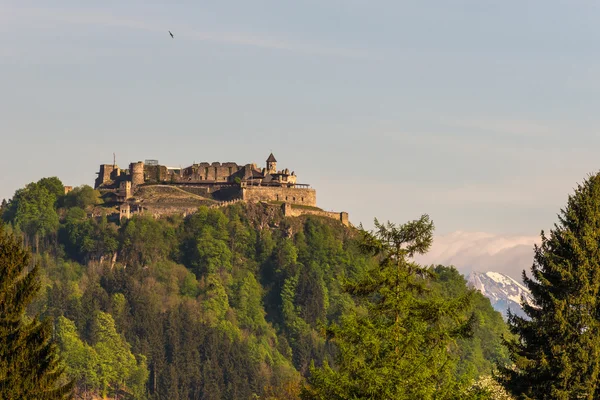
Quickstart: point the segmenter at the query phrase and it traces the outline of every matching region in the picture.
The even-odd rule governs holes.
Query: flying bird
[[[174,38],[174,35],[169,31],[170,36],[173,38]]]

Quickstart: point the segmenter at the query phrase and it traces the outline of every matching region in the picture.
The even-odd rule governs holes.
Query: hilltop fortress
[[[115,164],[101,164],[93,187],[100,191],[105,203],[118,205],[122,219],[134,213],[149,211],[155,215],[160,214],[179,212],[187,213],[192,212],[193,205],[181,203],[183,198],[201,200],[213,206],[224,205],[234,202],[261,202],[282,207],[285,215],[294,216],[305,214],[313,214],[335,218],[348,225],[348,213],[337,213],[324,211],[317,208],[316,191],[307,184],[298,183],[296,173],[287,169],[277,170],[277,161],[272,153],[267,158],[265,167],[261,169],[254,163],[243,165],[231,162],[195,163],[185,168],[160,165],[157,160],[149,160],[130,163],[128,169],[121,169]],[[173,194],[173,199],[169,202],[169,196],[162,198],[160,207],[150,205],[144,195],[151,189]]]

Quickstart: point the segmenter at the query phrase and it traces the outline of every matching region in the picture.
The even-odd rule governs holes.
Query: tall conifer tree
[[[356,298],[360,307],[357,312],[344,315],[339,326],[335,324],[328,328],[328,333],[339,350],[338,364],[332,369],[327,363],[320,369],[311,367],[310,386],[305,387],[302,395],[304,399],[449,399],[460,398],[462,387],[453,374],[457,357],[454,339],[468,336],[471,332],[472,321],[463,316],[473,300],[471,291],[450,301],[432,293],[428,284],[433,277],[432,270],[418,265],[410,260],[415,254],[425,254],[432,242],[433,224],[426,214],[419,219],[399,226],[390,223],[382,224],[375,220],[376,232],[362,231],[362,246],[364,251],[375,256],[377,263],[360,279],[346,285],[346,290]]]
[[[523,302],[522,306],[528,318],[509,315],[510,329],[521,338],[508,343],[514,363],[513,368],[502,368],[499,380],[512,393],[525,399],[600,399],[599,378],[600,360],[600,174],[592,175],[569,196],[566,208],[562,209],[558,217],[558,222],[548,237],[541,231],[541,246],[535,246],[531,278],[523,270],[523,281],[532,293],[532,304]]]
[[[50,400],[71,398],[71,384],[60,386],[59,382],[62,372],[59,366],[56,347],[51,341],[51,326],[48,321],[43,323],[36,319],[27,323],[25,313],[27,307],[38,293],[40,288],[37,266],[28,272],[29,253],[22,248],[15,238],[6,234],[0,224],[0,398],[7,400]]]

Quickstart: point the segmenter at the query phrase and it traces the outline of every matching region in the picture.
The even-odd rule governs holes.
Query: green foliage
[[[247,273],[245,277],[240,281],[234,301],[233,305],[236,309],[239,323],[241,328],[250,330],[254,332],[266,332],[268,329],[265,319],[265,313],[262,304],[262,289],[260,285],[253,274]]]
[[[110,314],[98,312],[95,321],[96,329],[93,347],[80,339],[75,323],[62,316],[57,319],[56,334],[68,376],[75,380],[79,392],[90,393],[96,392],[105,395],[122,391],[129,393],[136,399],[145,399],[145,384],[148,378],[148,373],[145,356],[140,356],[138,361],[131,352],[128,344],[121,335],[116,332],[114,320]]]
[[[325,283],[322,270],[316,262],[309,262],[309,264],[303,267],[299,273],[298,280],[295,286],[295,295],[297,298],[298,312],[302,319],[312,326],[316,326],[321,323],[325,323],[326,319],[326,311],[329,305],[328,296],[328,290]]]
[[[502,369],[501,382],[515,395],[530,399],[596,399],[600,394],[599,381],[600,363],[600,323],[598,314],[600,294],[600,254],[599,250],[600,236],[600,175],[593,175],[577,187],[574,194],[570,195],[566,206],[559,215],[559,221],[548,237],[541,231],[541,246],[535,246],[534,259],[530,278],[523,272],[524,283],[532,292],[533,304],[522,304],[528,319],[510,314],[509,321],[511,331],[520,337],[508,341],[514,366]]]
[[[504,345],[503,338],[511,335],[500,313],[494,310],[488,298],[476,290],[468,287],[465,278],[453,267],[437,265],[433,270],[435,279],[432,283],[436,291],[449,300],[471,293],[472,299],[472,306],[465,312],[465,316],[473,315],[472,337],[457,339],[459,360],[455,374],[457,379],[471,378],[472,379],[492,373],[496,365],[507,366],[510,362],[508,350]]]
[[[130,346],[123,337],[116,332],[115,324],[112,315],[98,311],[95,322],[97,327],[95,338],[94,349],[98,357],[98,363],[100,372],[99,379],[102,390],[105,394],[110,389],[117,391],[125,388],[134,393],[136,398],[142,398],[145,392],[144,385],[148,376],[148,373],[144,356],[138,362],[130,350]]]
[[[91,187],[87,185],[81,185],[83,186],[76,187],[65,195],[64,204],[67,208],[71,208],[76,207],[83,209],[96,205],[100,203],[100,195],[99,191],[95,190]]]
[[[49,234],[56,231],[59,225],[59,218],[55,208],[57,198],[55,194],[49,191],[45,185],[37,183],[31,183],[24,188],[17,190],[7,209],[3,215],[4,220],[11,223],[25,233],[30,241],[36,243],[36,251],[39,244],[39,239],[44,237]]]
[[[41,322],[36,318],[28,321],[25,317],[25,311],[40,289],[38,278],[38,266],[27,272],[29,265],[29,255],[14,238],[6,234],[0,224],[0,399],[65,399],[70,397],[72,384],[60,385],[59,380],[62,374],[55,345],[51,343],[51,326],[48,321]]]
[[[226,243],[213,236],[213,232],[208,229],[203,231],[199,238],[197,240],[197,264],[195,264],[195,271],[199,275],[215,273],[222,269],[229,270],[231,267],[231,253]]]
[[[216,273],[220,271],[230,271],[232,266],[231,262],[232,258],[232,253],[228,245],[229,235],[227,227],[229,222],[227,218],[220,210],[210,209],[206,207],[201,207],[198,212],[194,214],[184,222],[182,235],[183,239],[180,250],[181,256],[181,261],[195,272],[198,277],[204,274]]]
[[[229,300],[225,289],[218,278],[215,274],[210,274],[206,277],[206,281],[202,297],[202,310],[204,314],[204,322],[211,326],[216,326],[218,322],[223,320],[229,308]]]
[[[462,389],[461,382],[452,374],[457,361],[456,340],[468,337],[471,331],[472,320],[463,316],[472,303],[472,293],[467,293],[451,299],[441,297],[428,287],[433,272],[408,260],[415,254],[425,254],[432,241],[433,223],[425,216],[400,226],[389,223],[382,225],[375,219],[376,233],[362,231],[362,247],[365,252],[373,254],[380,262],[360,278],[346,285],[346,289],[357,298],[360,308],[343,316],[338,324],[334,323],[327,330],[327,334],[340,350],[337,368],[332,369],[327,362],[322,368],[311,367],[310,386],[304,389],[303,399],[410,399],[455,398]]]
[[[198,282],[195,276],[191,273],[186,273],[181,283],[180,292],[183,296],[195,297],[199,294],[198,289]]]
[[[64,362],[67,375],[73,380],[78,388],[82,388],[85,392],[100,388],[100,381],[101,381],[98,356],[95,350],[80,339],[74,322],[62,316],[60,316],[57,320],[55,333]]]
[[[6,199],[2,199],[2,200],[0,203],[0,218],[3,216],[4,212],[8,209],[9,205],[9,204]]]
[[[175,230],[164,221],[158,221],[151,217],[147,216],[143,216],[127,220],[122,231],[121,240],[121,252],[123,261],[132,266],[142,267],[154,262],[168,258],[174,247],[175,239]]]
[[[94,202],[89,189],[82,188],[51,203],[60,222],[42,236],[35,256],[41,267],[42,291],[28,311],[56,319],[55,332],[67,376],[75,381],[77,397],[108,395],[141,399],[298,398],[302,376],[308,376],[311,362],[343,377],[348,364],[339,363],[339,353],[352,355],[360,363],[373,348],[324,338],[320,333],[327,324],[358,332],[354,338],[371,338],[370,345],[382,345],[372,353],[381,356],[390,354],[390,344],[395,335],[386,307],[375,294],[385,293],[385,285],[396,282],[396,288],[408,289],[406,296],[398,298],[398,304],[418,317],[402,317],[397,325],[415,332],[406,343],[407,359],[416,362],[433,355],[436,361],[448,360],[444,369],[434,362],[421,376],[422,392],[448,387],[451,379],[462,382],[490,372],[492,361],[503,359],[502,346],[497,346],[502,329],[496,326],[498,314],[490,314],[489,302],[480,304],[478,297],[459,311],[458,303],[471,293],[455,270],[417,268],[404,257],[402,277],[409,279],[406,288],[394,276],[393,262],[383,262],[391,247],[377,234],[366,250],[358,232],[331,220],[316,217],[284,218],[278,209],[242,203],[219,209],[202,208],[187,217],[152,218],[137,215],[118,226],[104,218],[88,216]],[[460,338],[457,331],[442,339],[438,347],[425,345],[437,334],[465,323],[472,311],[476,314],[473,339]],[[414,235],[421,227],[408,224],[400,239],[416,250],[427,248],[426,233]],[[343,282],[382,284],[366,296]],[[21,236],[25,228],[6,211],[7,229]],[[344,390],[369,376],[354,377],[339,388]],[[387,379],[386,363],[374,364],[374,371],[384,372],[382,379]],[[51,194],[48,183],[36,185]],[[5,209],[13,210],[14,198]],[[395,379],[403,370],[388,375]],[[383,243],[381,248],[373,248],[373,243]],[[450,355],[440,350],[446,344]],[[22,195],[16,202],[30,200]]]
[[[68,210],[65,223],[60,231],[60,234],[66,250],[74,259],[84,263],[90,260],[100,260],[103,256],[112,254],[117,251],[119,244],[116,226],[107,223],[106,217],[101,217],[100,220],[94,219],[87,219],[86,214],[81,208],[76,207]]]
[[[60,200],[64,195],[65,189],[63,184],[58,177],[50,177],[48,178],[43,178],[38,181],[37,184],[44,188],[58,200]]]

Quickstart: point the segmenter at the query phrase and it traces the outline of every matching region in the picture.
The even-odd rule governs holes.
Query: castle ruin
[[[190,193],[222,203],[235,201],[262,202],[302,207],[304,211],[295,211],[293,215],[316,212],[310,208],[317,208],[316,191],[310,185],[298,182],[295,172],[277,168],[277,161],[271,152],[264,167],[259,169],[255,163],[242,165],[231,162],[195,163],[185,168],[160,165],[157,160],[149,160],[130,163],[128,169],[121,169],[115,164],[101,164],[93,187],[100,191],[106,203],[114,203],[118,205],[122,217],[128,218],[133,210],[141,210],[145,207],[136,203],[135,195],[140,188],[156,185],[175,187]],[[347,225],[347,213],[337,213],[339,220]],[[290,208],[284,208],[291,215]]]

